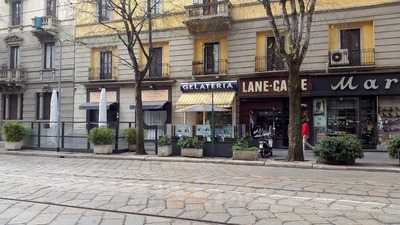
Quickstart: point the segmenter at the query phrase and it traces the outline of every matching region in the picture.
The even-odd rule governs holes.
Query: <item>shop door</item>
[[[350,65],[355,66],[356,66],[361,64],[361,60],[360,39],[360,29],[347,29],[345,30],[341,30],[340,34],[341,42],[341,48],[344,49],[348,49]]]

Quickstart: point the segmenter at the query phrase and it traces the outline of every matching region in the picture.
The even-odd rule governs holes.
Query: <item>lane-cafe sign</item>
[[[231,90],[233,91],[237,89],[237,81],[214,81],[210,82],[195,82],[181,83],[180,87],[182,92],[198,92],[217,91],[227,91]]]
[[[240,82],[240,95],[245,96],[287,96],[288,86],[288,80],[285,78],[258,78],[256,79],[242,79]],[[301,79],[301,90],[304,92],[309,92],[312,88],[309,78]]]

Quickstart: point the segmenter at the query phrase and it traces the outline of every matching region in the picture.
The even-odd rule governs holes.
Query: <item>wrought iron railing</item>
[[[277,71],[281,70],[285,70],[287,69],[286,65],[283,60],[282,60],[279,58],[271,59],[267,59],[267,57],[265,56],[256,56],[255,59],[255,72]]]
[[[144,78],[149,79],[158,79],[165,78],[169,77],[170,73],[170,66],[168,63],[164,63],[162,64],[151,68],[151,74],[150,76],[150,72],[147,72],[146,77]],[[144,68],[144,66],[141,66],[141,68]]]
[[[185,7],[187,16],[190,19],[197,19],[202,17],[219,16],[230,17],[231,13],[232,5],[229,0],[217,1],[219,0],[212,0],[208,3],[204,4],[197,4],[195,3],[191,5]]]
[[[220,59],[222,60],[217,60],[211,63],[206,63],[202,61],[193,61],[192,68],[193,75],[199,75],[218,74],[227,74],[228,72],[228,60],[226,59]]]
[[[102,68],[98,67],[93,67],[89,68],[89,80],[93,81],[104,80],[116,80],[117,78],[117,74],[118,68],[116,67],[111,67],[111,71],[109,70],[103,70]]]

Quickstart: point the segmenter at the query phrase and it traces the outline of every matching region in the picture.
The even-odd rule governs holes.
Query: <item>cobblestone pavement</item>
[[[333,171],[245,166],[215,164],[86,159],[71,159],[1,155],[0,160],[0,224],[96,225],[177,224],[264,224],[268,225],[283,224],[292,225],[313,224],[341,224],[345,225],[358,224],[362,225],[377,224],[400,224],[400,175],[395,173],[382,173],[347,171]]]

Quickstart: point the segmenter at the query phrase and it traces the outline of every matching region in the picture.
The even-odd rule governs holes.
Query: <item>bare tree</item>
[[[152,35],[152,10],[160,0],[148,0],[144,1],[140,0],[101,0],[103,4],[101,10],[108,10],[119,17],[117,22],[104,22],[101,18],[97,21],[103,26],[116,35],[119,40],[125,47],[129,55],[129,59],[123,59],[123,63],[131,68],[132,70],[135,82],[135,119],[137,132],[136,153],[139,154],[145,154],[144,143],[144,117],[142,99],[142,83],[147,73],[151,72],[150,65],[151,65],[153,44]],[[142,53],[144,57],[144,64],[140,64],[140,58],[138,54],[135,50],[137,47]],[[97,8],[100,0],[87,0],[84,2],[92,4]],[[95,16],[102,16],[101,14]]]
[[[303,62],[309,46],[311,29],[315,7],[317,0],[259,0],[265,8],[269,23],[272,27],[278,54],[281,56],[287,65],[289,74],[288,81],[289,109],[289,126],[288,130],[289,138],[288,161],[303,161],[304,157],[302,149],[301,130],[301,86],[300,69]],[[289,46],[285,47],[282,43],[285,35],[288,40]],[[278,20],[282,20],[282,26],[278,26]],[[273,11],[277,9],[278,13]]]

